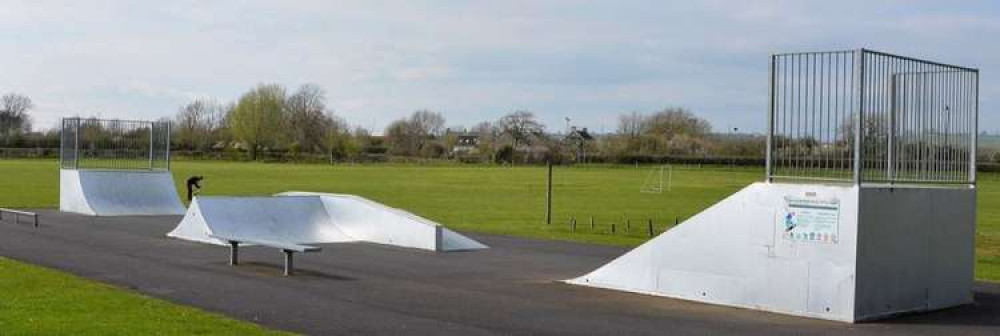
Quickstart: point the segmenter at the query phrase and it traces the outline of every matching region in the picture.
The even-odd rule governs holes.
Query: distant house
[[[452,153],[458,155],[475,154],[477,153],[480,140],[480,136],[478,132],[461,132],[455,134],[456,140],[455,144],[452,149]]]
[[[585,162],[587,153],[586,152],[587,144],[594,140],[594,137],[591,135],[586,127],[582,128],[578,128],[573,126],[564,138],[564,142],[568,144],[569,147],[574,149],[575,153],[575,161],[580,162]]]

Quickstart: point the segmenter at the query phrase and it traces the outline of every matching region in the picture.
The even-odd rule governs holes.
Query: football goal
[[[661,193],[665,190],[670,192],[672,181],[672,168],[668,165],[661,165],[656,167],[651,168],[647,175],[643,184],[640,189],[640,192],[645,193]]]

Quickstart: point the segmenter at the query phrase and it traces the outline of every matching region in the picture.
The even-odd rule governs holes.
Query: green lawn
[[[276,164],[209,161],[175,161],[172,166],[178,189],[183,192],[183,181],[190,175],[204,175],[204,195],[266,195],[284,191],[320,191],[357,194],[414,212],[460,230],[630,246],[635,246],[646,240],[648,220],[652,219],[658,232],[669,227],[678,218],[687,218],[749,184],[762,179],[762,169],[716,167],[674,166],[670,191],[656,194],[638,192],[653,167],[556,167],[554,174],[554,213],[552,226],[544,225],[545,193],[545,167],[506,167],[463,165],[366,165]],[[58,169],[55,160],[1,160],[0,165],[0,190],[8,191],[0,195],[0,206],[21,207],[56,207],[58,202]],[[1000,281],[1000,173],[984,173],[980,175],[977,250],[977,278]],[[568,221],[575,217],[577,221],[577,232],[571,232]],[[591,216],[596,220],[595,230],[591,231],[589,223]],[[609,235],[611,222],[616,225],[616,235]],[[626,236],[623,231],[628,222],[632,230]]]
[[[556,167],[554,175],[554,212],[552,225],[545,225],[545,167],[504,167],[461,165],[306,165],[197,161],[175,161],[173,170],[179,190],[183,191],[183,181],[190,175],[205,175],[203,195],[266,195],[284,191],[318,191],[357,194],[414,212],[460,230],[630,246],[638,245],[647,239],[647,222],[652,219],[658,232],[669,227],[678,218],[687,218],[749,184],[762,179],[762,169],[744,168],[674,166],[670,191],[657,194],[639,192],[652,167]],[[55,160],[0,160],[0,202],[1,207],[56,207],[58,202],[58,169]],[[1000,281],[1000,174],[985,173],[980,175],[976,276],[981,279]],[[575,217],[577,221],[577,232],[571,232],[568,220]],[[589,221],[592,215],[597,225],[592,232]],[[612,222],[617,227],[616,236],[609,233]],[[631,232],[622,233],[626,223],[631,223]]]
[[[198,334],[247,335],[282,334],[252,324],[238,321],[194,308],[173,304],[107,285],[79,278],[63,273],[14,261],[0,257],[0,335],[108,335],[119,334],[142,335],[185,335]]]

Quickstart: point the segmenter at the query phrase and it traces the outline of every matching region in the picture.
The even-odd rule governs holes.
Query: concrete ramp
[[[590,273],[566,282],[573,284],[640,293],[803,316],[850,322],[873,319],[902,313],[933,310],[971,302],[974,227],[975,221],[974,190],[957,188],[866,187],[754,183],[677,226]]]
[[[160,215],[183,215],[186,211],[177,194],[173,179],[169,171],[108,171],[61,169],[60,174],[60,211],[78,213],[97,216]]]
[[[290,192],[271,197],[196,197],[182,221],[168,236],[181,239],[224,245],[222,241],[209,237],[213,234],[231,235],[268,240],[278,240],[304,244],[317,243],[368,242],[435,251],[454,251],[484,249],[486,246],[446,228],[437,223],[405,211],[389,207],[362,197],[351,195],[299,192]]]

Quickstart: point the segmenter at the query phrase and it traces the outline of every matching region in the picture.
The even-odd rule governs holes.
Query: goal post
[[[668,165],[659,165],[661,166],[652,167],[649,171],[640,189],[640,192],[645,193],[661,193],[665,190],[669,192],[671,190],[672,180],[672,168]]]

